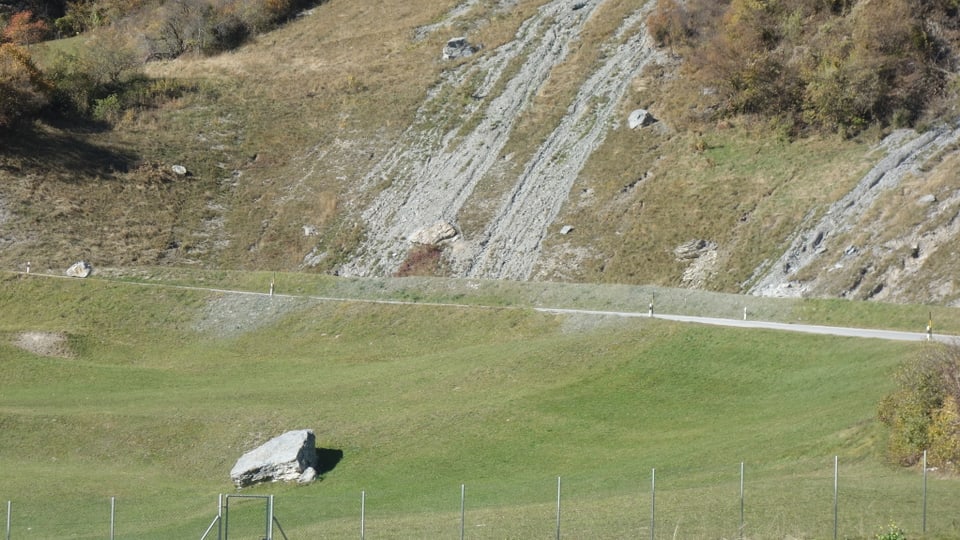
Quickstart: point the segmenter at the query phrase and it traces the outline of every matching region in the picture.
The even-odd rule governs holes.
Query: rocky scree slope
[[[357,257],[340,268],[340,275],[392,275],[403,261],[413,234],[438,222],[457,223],[457,217],[480,181],[492,174],[512,133],[514,122],[548,80],[554,68],[566,60],[591,14],[602,2],[571,3],[563,0],[548,2],[523,24],[513,41],[447,73],[444,82],[432,91],[419,111],[417,120],[388,154],[375,165],[360,186],[367,189],[381,181],[390,181],[388,186],[363,213],[368,236]],[[624,20],[618,31],[603,46],[608,54],[580,89],[561,122],[528,160],[510,188],[501,194],[499,206],[479,236],[457,239],[451,252],[450,263],[454,275],[496,279],[530,279],[546,232],[559,211],[584,164],[616,120],[615,114],[631,82],[647,65],[661,57],[645,31],[644,20],[655,2],[649,1]],[[459,125],[440,133],[437,118],[451,112],[433,102],[446,94],[449,87],[458,87],[478,78],[482,81],[472,93],[480,98],[465,115],[481,114],[479,124],[461,137]],[[516,62],[520,68],[500,85]],[[454,17],[463,10],[455,9],[449,16]]]
[[[340,275],[392,275],[401,266],[416,233],[441,222],[458,231],[445,254],[451,275],[495,279],[535,279],[537,267],[562,267],[563,261],[541,261],[543,241],[591,154],[618,123],[624,97],[630,85],[646,67],[666,60],[647,35],[644,20],[656,2],[647,2],[631,14],[603,45],[605,54],[580,87],[561,121],[525,162],[519,175],[506,179],[507,189],[502,190],[481,233],[463,234],[457,219],[479,184],[504,182],[502,161],[516,158],[505,154],[517,118],[549,80],[552,71],[566,60],[592,14],[602,7],[603,1],[576,3],[547,1],[518,31],[513,41],[447,71],[443,82],[428,95],[414,122],[392,149],[363,179],[362,190],[383,182],[389,184],[362,214],[368,236],[354,259],[339,268]],[[919,134],[905,129],[891,134],[879,146],[877,163],[850,192],[825,210],[812,208],[801,228],[787,241],[778,260],[761,262],[742,291],[765,296],[830,296],[897,301],[958,302],[960,292],[950,273],[936,272],[936,278],[922,278],[925,262],[955,257],[952,251],[960,223],[956,218],[960,193],[947,184],[938,193],[917,195],[918,203],[926,206],[926,215],[906,229],[874,221],[887,197],[909,181],[929,174],[931,159],[941,159],[956,146],[960,131],[954,126],[944,126]],[[452,111],[439,101],[479,80],[466,111]],[[461,123],[444,124],[439,117],[450,114],[481,119],[464,134]],[[470,1],[450,11],[446,25],[467,11]],[[893,229],[904,231],[895,238],[882,238]]]
[[[357,185],[358,193],[387,185],[361,213],[367,237],[356,254],[336,271],[345,276],[393,275],[404,261],[418,233],[440,222],[457,234],[445,242],[444,256],[451,276],[521,280],[541,278],[545,269],[578,263],[574,260],[544,260],[543,242],[560,211],[590,156],[622,121],[624,96],[643,70],[655,64],[668,64],[672,60],[652,43],[643,23],[656,2],[646,2],[623,20],[617,31],[605,38],[602,58],[581,84],[562,119],[530,156],[505,154],[518,118],[548,83],[552,72],[566,60],[593,14],[605,4],[602,0],[589,2],[548,1],[522,25],[512,41],[446,70],[442,82],[431,90],[411,125]],[[767,260],[758,266],[740,291],[765,296],[836,296],[880,300],[958,303],[960,288],[936,266],[948,265],[960,223],[957,219],[959,191],[948,182],[933,193],[916,195],[927,212],[895,238],[888,238],[894,216],[877,216],[889,201],[889,194],[903,189],[904,183],[923,178],[956,147],[960,130],[945,125],[921,134],[903,129],[886,137],[876,150],[876,164],[849,192],[827,209],[811,208],[800,228],[788,239],[778,260]],[[479,203],[470,197],[482,185],[504,185],[496,199],[481,230],[467,233],[457,223],[465,208]],[[452,25],[471,8],[468,0],[450,11],[444,21],[417,30],[419,37]],[[448,101],[451,93],[468,91],[472,99],[461,109]],[[503,162],[524,159],[520,174],[510,176]],[[700,286],[704,281],[679,278],[682,286]],[[715,263],[706,257],[694,261],[693,266]],[[511,2],[500,2],[497,9],[510,10]],[[442,120],[451,115],[464,121],[451,123]]]
[[[960,123],[938,127],[919,134],[911,130],[899,130],[886,137],[878,147],[881,157],[852,190],[834,203],[820,216],[811,215],[779,259],[757,269],[758,278],[748,291],[755,295],[789,297],[828,296],[897,301],[960,303],[953,272],[933,274],[924,271],[925,263],[939,259],[954,269],[959,258],[957,240],[960,235],[960,190],[953,181],[940,185],[930,179],[935,163],[954,153],[960,138]],[[877,207],[892,207],[916,211],[908,226],[888,228],[889,216],[877,221]],[[903,202],[881,203],[892,195],[899,195]]]

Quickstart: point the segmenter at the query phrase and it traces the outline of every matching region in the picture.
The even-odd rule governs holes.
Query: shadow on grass
[[[20,173],[35,170],[48,171],[62,175],[68,179],[77,179],[90,176],[110,176],[114,174],[126,172],[134,166],[138,158],[133,152],[119,148],[96,144],[86,139],[86,134],[98,131],[97,125],[74,126],[68,129],[54,128],[38,125],[17,127],[10,131],[0,131],[0,158],[8,163],[0,162],[0,166],[12,173]]]
[[[318,475],[322,475],[334,469],[343,457],[343,451],[338,449],[316,448],[317,466],[316,471]]]

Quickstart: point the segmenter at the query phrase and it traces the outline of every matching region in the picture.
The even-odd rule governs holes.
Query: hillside
[[[958,306],[960,291],[954,280],[960,197],[956,184],[958,129],[949,115],[925,122],[923,129],[868,128],[855,137],[810,132],[798,138],[747,114],[693,125],[681,112],[700,106],[675,87],[684,61],[674,48],[656,44],[646,25],[658,2],[531,0],[356,3],[334,0],[317,4],[278,30],[261,34],[238,50],[212,56],[190,54],[146,65],[146,75],[171,89],[167,101],[125,113],[108,127],[40,123],[5,138],[0,162],[0,263],[9,268],[63,268],[82,258],[97,266],[164,265],[331,273],[346,276],[437,275],[458,277],[663,285],[750,294],[837,297]],[[443,44],[459,35],[480,48],[471,56],[443,61]],[[452,237],[415,244],[410,237],[440,223]],[[626,119],[637,108],[649,109],[657,122],[631,130]],[[175,164],[187,168],[184,177],[171,172]],[[53,42],[47,48],[76,46]]]

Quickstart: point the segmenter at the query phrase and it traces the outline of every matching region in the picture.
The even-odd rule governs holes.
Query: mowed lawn
[[[544,314],[528,309],[379,304],[246,295],[98,280],[68,280],[5,275],[0,290],[0,502],[11,501],[12,538],[106,538],[110,528],[110,499],[115,498],[117,538],[199,538],[216,515],[219,494],[273,494],[277,518],[288,538],[354,538],[412,538],[458,538],[462,525],[468,538],[554,538],[559,525],[565,538],[649,538],[652,524],[656,538],[737,538],[741,527],[740,470],[744,463],[743,532],[749,538],[832,538],[834,529],[834,459],[840,470],[838,525],[843,538],[871,538],[893,521],[918,538],[922,524],[922,473],[885,464],[883,432],[874,419],[877,401],[892,388],[891,371],[926,345],[704,327],[653,320]],[[274,484],[236,491],[228,474],[239,455],[285,430],[313,428],[319,446],[340,458],[320,481],[308,486]],[[928,485],[928,539],[958,535],[959,482],[931,474]],[[264,529],[262,500],[233,499],[230,538],[260,538]],[[17,336],[26,331],[64,333],[71,356],[41,357],[14,346]]]

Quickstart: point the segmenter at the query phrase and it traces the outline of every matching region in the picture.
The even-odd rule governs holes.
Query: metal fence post
[[[7,505],[6,528],[6,540],[10,540],[11,536],[11,521],[12,501],[8,500]]]
[[[655,540],[655,511],[656,505],[655,501],[656,499],[655,476],[655,467],[651,471],[651,508],[650,531],[650,536],[651,540]]]
[[[109,536],[110,540],[114,540],[115,536],[115,497],[112,496],[110,500],[110,532]]]
[[[461,484],[460,507],[460,540],[464,540],[465,526],[465,484]]]
[[[927,451],[924,449],[923,456],[923,463],[922,506],[922,533],[926,534],[927,512]]]
[[[561,478],[559,475],[557,478],[557,501],[556,524],[556,540],[560,540],[561,536]]]
[[[364,540],[365,536],[365,491],[361,491],[361,504],[360,527],[360,536],[361,540]]]
[[[273,524],[274,514],[273,509],[274,497],[271,493],[268,498],[267,503],[266,530],[266,540],[273,540]]]
[[[740,462],[740,517],[739,536],[740,540],[743,540],[744,526],[744,462]]]
[[[834,540],[837,540],[838,536],[838,456],[835,456],[834,479],[834,525],[834,532],[833,536]]]

